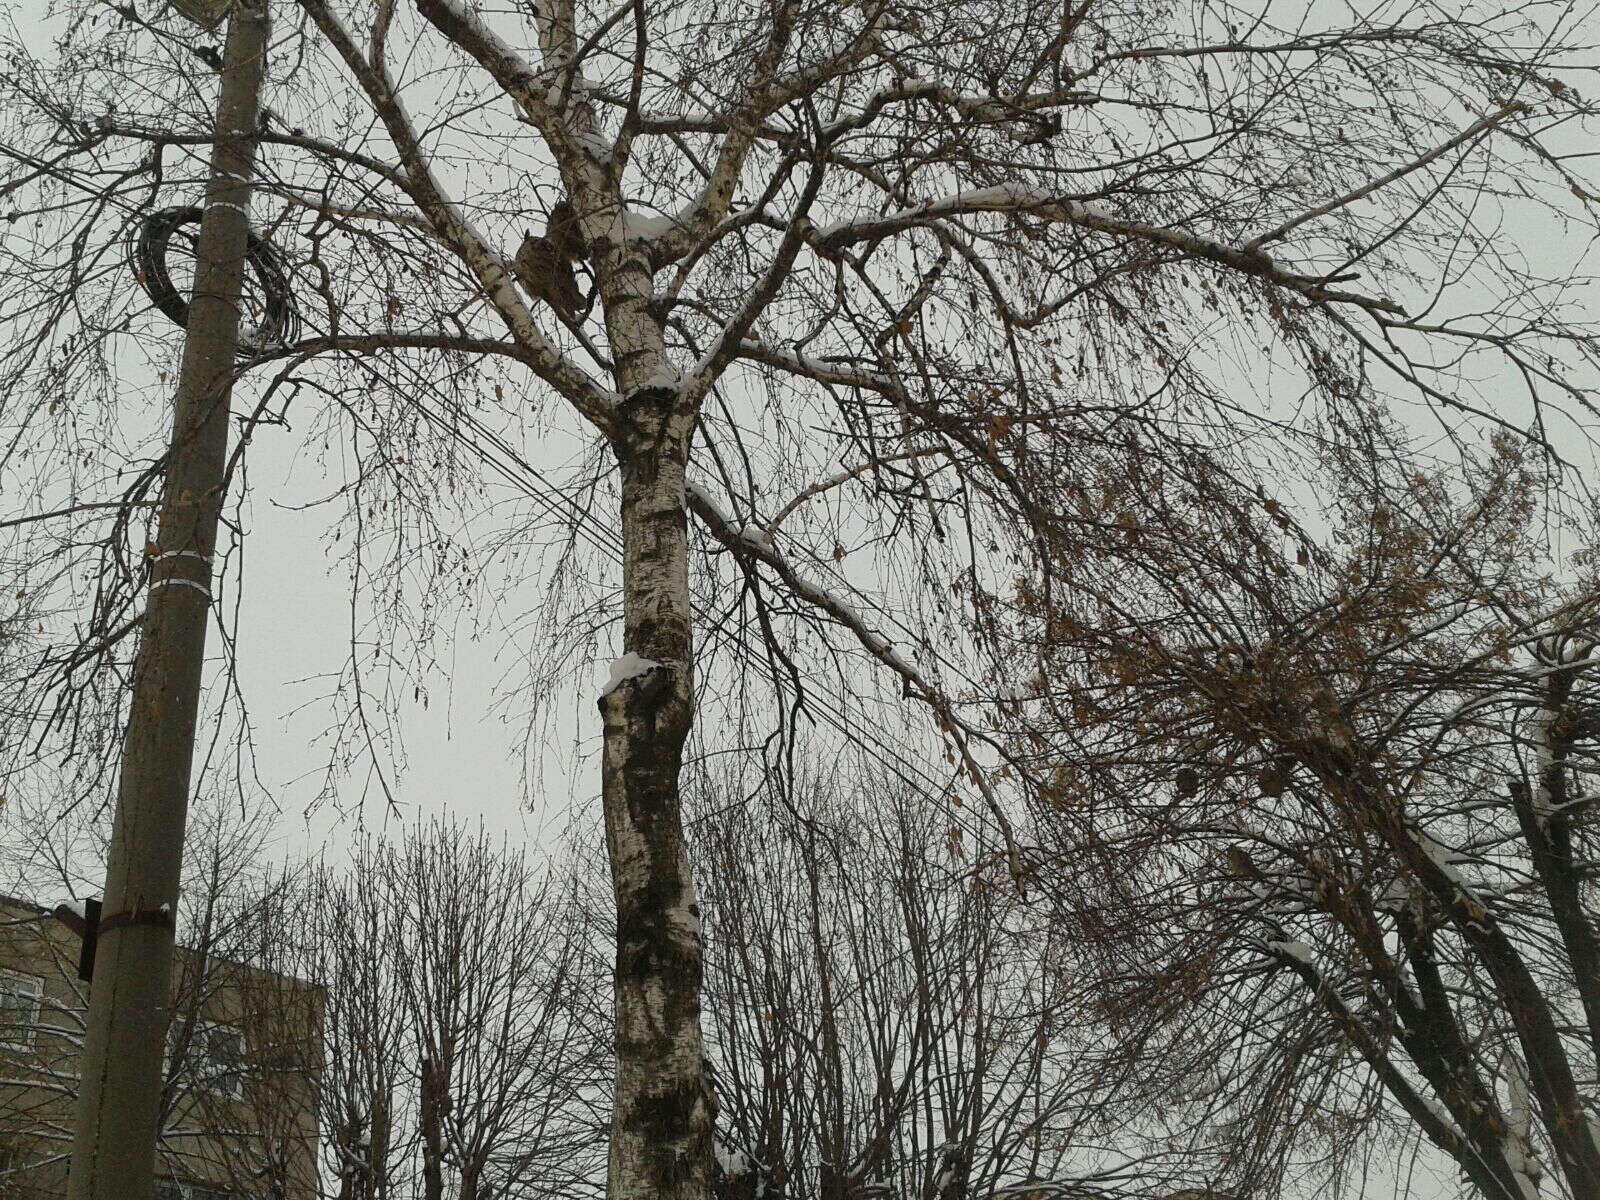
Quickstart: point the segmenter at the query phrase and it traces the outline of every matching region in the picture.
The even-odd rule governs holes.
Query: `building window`
[[[227,1191],[201,1185],[168,1180],[156,1180],[152,1200],[231,1200],[231,1194]]]
[[[242,1032],[236,1028],[219,1024],[203,1024],[196,1030],[196,1040],[199,1050],[198,1073],[203,1086],[229,1097],[242,1098],[244,1041]],[[199,1200],[213,1200],[210,1196]]]
[[[0,1046],[16,1049],[26,1049],[31,1045],[38,1018],[42,991],[42,979],[29,975],[0,970]]]
[[[208,1091],[235,1099],[243,1097],[244,1036],[239,1029],[225,1024],[195,1021],[180,1078],[191,1089]],[[180,1030],[174,1026],[172,1038],[180,1037]],[[169,1042],[169,1056],[175,1048]]]

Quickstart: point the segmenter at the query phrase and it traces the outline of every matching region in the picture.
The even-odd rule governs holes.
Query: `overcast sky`
[[[285,858],[341,848],[361,829],[381,829],[422,814],[450,813],[535,845],[549,846],[575,812],[591,814],[598,801],[596,698],[612,647],[601,648],[595,665],[574,672],[553,702],[554,724],[534,760],[523,759],[524,705],[494,703],[502,687],[519,683],[523,675],[506,646],[505,625],[520,620],[516,638],[539,637],[537,624],[526,622],[541,602],[539,587],[526,583],[500,596],[499,607],[460,617],[455,637],[442,640],[426,706],[419,700],[403,702],[404,769],[380,750],[370,764],[360,763],[337,780],[337,799],[319,804],[328,752],[320,739],[331,723],[329,674],[340,671],[349,655],[351,632],[349,541],[332,541],[330,523],[342,504],[316,505],[346,481],[336,465],[328,468],[303,450],[299,430],[265,427],[256,434],[249,455],[249,494],[244,506],[243,586],[237,624],[239,674],[251,712],[256,771],[280,812],[273,852]],[[1536,265],[1557,274],[1572,253],[1554,222],[1506,227],[1506,232]],[[519,446],[526,459],[559,473],[582,448],[572,435],[529,435]],[[1593,455],[1568,429],[1564,441],[1588,466]],[[514,490],[491,483],[491,498],[513,501]],[[487,518],[468,535],[488,535],[499,523]],[[394,807],[371,769],[374,765],[386,775]],[[255,385],[247,380],[237,394],[248,397]],[[1516,390],[1508,384],[1508,405],[1517,405]],[[173,326],[168,333],[175,346],[182,333]],[[1371,1195],[1394,1185],[1384,1180]],[[149,389],[166,387],[152,377]],[[213,633],[212,655],[221,651]]]

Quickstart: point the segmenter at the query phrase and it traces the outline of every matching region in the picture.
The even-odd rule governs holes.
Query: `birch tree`
[[[1272,4],[964,3],[521,3],[493,9],[462,0],[301,0],[274,46],[256,206],[262,230],[288,256],[305,336],[257,350],[240,396],[235,498],[250,441],[301,420],[346,503],[351,586],[380,627],[423,636],[489,566],[463,548],[482,478],[528,495],[495,571],[565,524],[540,623],[509,650],[554,675],[597,635],[619,653],[600,701],[602,798],[617,912],[612,1196],[703,1197],[709,1184],[713,1100],[702,1070],[700,925],[677,784],[696,711],[708,748],[784,745],[812,728],[857,740],[905,774],[933,774],[886,711],[905,700],[953,778],[989,811],[1012,874],[1026,873],[1008,797],[1034,771],[985,716],[963,640],[1016,570],[1050,553],[1040,481],[1119,474],[1149,441],[1269,447],[1295,423],[1369,445],[1375,415],[1398,403],[1437,433],[1499,423],[1556,451],[1592,384],[1580,232],[1592,227],[1586,18],[1555,2],[1440,13],[1404,4],[1366,15]],[[39,567],[75,563],[55,601],[77,631],[39,652],[22,745],[112,752],[141,560],[144,500],[161,463],[139,431],[139,386],[163,368],[161,335],[115,251],[142,211],[194,190],[213,47],[163,12],[69,0],[43,40],[10,34],[0,144],[5,152],[5,492],[29,497],[15,552]],[[384,709],[427,674],[425,654],[380,671],[355,644],[340,680],[338,757],[382,759]],[[570,474],[552,482],[534,446],[544,436],[572,449]],[[1532,241],[1565,228],[1575,249],[1546,265]]]

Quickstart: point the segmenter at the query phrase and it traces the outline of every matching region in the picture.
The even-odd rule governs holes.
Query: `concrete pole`
[[[83,1054],[69,1190],[70,1200],[148,1200],[152,1193],[165,1038],[168,1030],[174,927],[213,571],[212,559],[223,496],[231,391],[245,260],[258,109],[268,31],[267,0],[234,0],[225,50],[213,152],[158,523],[121,770]]]

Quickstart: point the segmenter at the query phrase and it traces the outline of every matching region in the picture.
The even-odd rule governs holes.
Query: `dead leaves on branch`
[[[1369,717],[1434,679],[1485,679],[1514,656],[1519,637],[1495,606],[1537,606],[1546,588],[1533,561],[1504,563],[1505,554],[1534,553],[1530,524],[1536,480],[1518,447],[1502,441],[1468,473],[1468,495],[1454,481],[1414,470],[1364,498],[1353,485],[1328,492],[1332,529],[1318,538],[1276,497],[1221,488],[1194,473],[1186,502],[1174,472],[1161,493],[1108,478],[1093,486],[1063,483],[1051,527],[1057,543],[1045,562],[1062,568],[1058,579],[1018,575],[1009,598],[1013,634],[1002,659],[1037,663],[1035,683],[1000,706],[1021,754],[1048,762],[1064,730],[1100,743],[1077,771],[1086,790],[1103,792],[1109,804],[1133,780],[1165,779],[1181,801],[1216,792],[1276,800],[1294,786],[1300,763],[1339,757]]]

